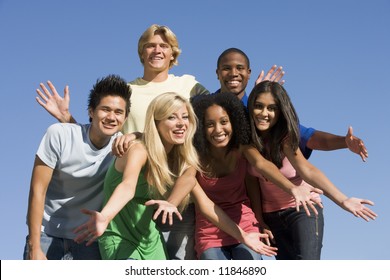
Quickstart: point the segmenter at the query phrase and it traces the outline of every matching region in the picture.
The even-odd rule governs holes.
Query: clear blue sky
[[[155,23],[169,26],[177,35],[182,52],[178,64],[171,72],[178,75],[192,73],[210,92],[220,87],[215,73],[217,56],[226,48],[237,47],[245,51],[251,59],[252,85],[260,69],[267,69],[274,64],[282,65],[285,70],[286,88],[292,98],[303,124],[322,130],[344,135],[349,125],[353,126],[355,134],[364,140],[369,151],[368,161],[364,164],[359,157],[346,150],[330,152],[314,152],[310,161],[321,169],[347,195],[371,199],[377,204],[372,208],[380,215],[376,221],[366,222],[347,213],[325,198],[325,233],[322,259],[390,259],[389,240],[390,190],[388,177],[390,153],[388,149],[390,136],[389,114],[390,16],[390,0],[371,1],[341,0],[318,1],[306,0],[286,1],[231,1],[227,0],[205,1],[146,1],[38,0],[32,1],[0,0],[0,85],[3,127],[1,142],[3,149],[1,171],[0,219],[2,224],[0,234],[0,259],[21,259],[27,228],[25,221],[30,178],[35,152],[47,127],[56,121],[35,102],[35,90],[41,82],[51,80],[61,92],[67,83],[71,88],[71,111],[79,122],[88,122],[86,107],[88,92],[97,79],[113,72],[131,80],[142,75],[142,68],[137,55],[137,39],[147,27]]]

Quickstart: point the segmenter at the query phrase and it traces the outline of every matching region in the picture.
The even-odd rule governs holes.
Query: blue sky
[[[119,74],[129,81],[142,75],[142,67],[137,56],[137,42],[142,32],[153,23],[169,26],[177,34],[182,51],[178,65],[170,71],[175,74],[193,74],[210,92],[220,88],[215,72],[217,56],[226,48],[237,47],[246,52],[251,59],[252,77],[250,83],[252,85],[261,69],[267,69],[274,64],[281,65],[285,68],[286,87],[296,107],[302,124],[322,130],[342,135],[346,134],[349,125],[353,126],[355,134],[364,140],[369,152],[368,162],[363,163],[359,157],[346,150],[330,152],[314,152],[310,160],[328,176],[347,195],[373,200],[377,204],[372,208],[379,216],[377,220],[368,222],[356,218],[335,205],[328,198],[323,198],[325,207],[325,231],[322,259],[377,260],[390,259],[389,233],[390,191],[388,178],[390,153],[388,149],[390,136],[389,111],[390,19],[390,0],[369,1],[340,0],[316,1],[308,0],[286,1],[233,1],[227,0],[205,1],[112,1],[38,0],[32,1],[0,0],[0,90],[3,103],[3,128],[1,142],[3,149],[1,173],[0,219],[2,223],[0,234],[0,259],[21,260],[27,228],[25,221],[30,178],[35,153],[46,128],[56,121],[35,102],[35,90],[41,82],[51,80],[60,92],[69,83],[71,95],[71,111],[79,122],[88,122],[86,107],[88,92],[97,79],[108,74]]]

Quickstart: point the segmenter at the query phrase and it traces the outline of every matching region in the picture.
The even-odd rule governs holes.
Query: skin
[[[183,187],[181,188],[174,187],[172,193],[167,201],[177,206],[189,191],[194,198],[195,203],[201,213],[218,227],[241,242],[245,244],[254,251],[267,256],[275,256],[277,248],[269,246],[268,235],[255,232],[246,233],[236,224],[216,205],[209,199],[197,181],[194,187],[193,182],[197,171],[193,170],[178,179]],[[215,166],[216,168],[217,176],[223,176],[231,172],[236,167],[235,153],[226,154],[226,147],[230,140],[233,132],[229,117],[225,110],[219,106],[215,105],[208,108],[205,115],[206,138],[212,143],[211,156],[223,160],[219,160],[219,168]],[[145,205],[157,205],[159,206],[153,218],[156,220],[161,213],[163,224],[168,217],[170,225],[173,223],[173,217],[168,213],[164,213],[165,202],[160,200],[151,200]],[[262,243],[260,239],[265,239],[267,244]]]
[[[238,98],[242,99],[246,88],[250,78],[251,70],[242,54],[235,52],[231,52],[221,58],[221,61],[216,70],[217,78],[220,82],[221,92],[232,92],[236,94]],[[306,146],[312,150],[319,150],[328,151],[347,148],[355,154],[359,155],[364,162],[368,159],[368,152],[363,141],[359,138],[353,135],[352,127],[349,127],[346,136],[335,135],[330,133],[316,130],[307,142]],[[264,75],[264,71],[261,71],[255,83],[257,84],[264,80],[268,80],[278,82],[282,85],[286,82],[282,79],[285,73],[282,68],[275,65]]]
[[[245,89],[247,85],[250,78],[251,70],[248,66],[244,56],[238,53],[234,52],[230,52],[222,58],[218,67],[216,71],[217,77],[220,82],[221,88],[221,92],[231,92],[235,94],[238,98],[242,99],[245,93]]]
[[[151,37],[145,45],[142,54],[142,59],[144,68],[144,72],[143,79],[147,81],[159,82],[163,82],[168,78],[168,74],[170,67],[170,61],[174,60],[172,49],[165,37],[159,34],[156,34]]]
[[[183,144],[185,139],[185,135],[189,125],[189,121],[187,108],[184,103],[180,110],[171,115],[168,119],[157,122],[157,128],[161,137],[161,139],[167,151],[170,151],[174,145]]]
[[[134,196],[137,185],[138,178],[142,168],[147,163],[148,155],[145,146],[141,143],[134,143],[126,154],[121,158],[116,158],[115,167],[119,172],[123,172],[123,177],[122,181],[116,188],[101,212],[84,209],[81,211],[90,217],[89,221],[75,229],[76,236],[75,241],[79,243],[88,240],[87,245],[91,244],[100,236],[104,233],[109,223],[123,208]],[[156,125],[166,153],[168,154],[174,146],[183,144],[189,123],[188,120],[188,110],[184,103],[181,108],[166,119],[159,121]],[[175,206],[165,202],[164,204],[171,212],[176,214],[181,217]]]
[[[356,198],[349,198],[344,194],[318,169],[306,160],[299,149],[293,150],[288,140],[285,140],[282,145],[284,154],[288,159],[294,168],[303,179],[310,184],[323,190],[325,195],[328,197],[343,209],[350,212],[356,217],[360,217],[367,221],[371,219],[375,219],[378,215],[368,208],[363,204],[374,205],[372,201]],[[265,139],[269,137],[270,129],[277,123],[280,116],[279,109],[272,94],[268,92],[257,95],[253,112],[250,113],[261,136]]]
[[[33,168],[31,181],[27,216],[29,233],[29,240],[28,244],[29,248],[29,259],[46,259],[46,255],[42,252],[40,244],[40,236],[46,193],[54,170],[45,164],[40,158],[36,156]],[[89,115],[92,119],[91,127],[89,136],[93,145],[98,148],[105,146],[109,141],[112,135],[120,130],[126,118],[125,114],[126,102],[121,98],[117,96],[105,96],[94,110],[90,109],[89,111]]]

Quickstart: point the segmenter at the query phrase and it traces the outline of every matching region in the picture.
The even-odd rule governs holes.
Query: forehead
[[[126,108],[126,102],[122,97],[113,95],[109,95],[102,97],[98,105],[98,107],[108,107],[125,110]]]
[[[245,56],[237,52],[230,52],[222,57],[220,61],[220,65],[239,65],[248,66]]]
[[[222,107],[220,105],[214,104],[212,105],[206,109],[205,114],[205,118],[211,118],[215,117],[228,116],[228,114],[226,110]]]
[[[276,101],[272,93],[268,92],[262,92],[257,95],[255,102],[261,103],[272,104],[276,104]]]
[[[166,38],[163,34],[157,33],[152,35],[148,38],[147,43],[168,43],[167,39]]]

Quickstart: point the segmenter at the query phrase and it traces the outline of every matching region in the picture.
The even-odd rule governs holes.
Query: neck
[[[93,130],[92,125],[91,128],[89,132],[89,137],[91,142],[97,149],[101,149],[106,146],[109,142],[111,138],[111,136],[105,136],[101,137],[101,136],[95,134]]]
[[[168,70],[160,72],[148,71],[144,69],[144,73],[143,78],[145,81],[152,82],[163,82],[167,80],[168,78]]]
[[[243,100],[242,99],[245,93],[245,90],[242,91],[238,93],[233,93],[235,94],[238,99],[239,97],[239,100]],[[228,91],[223,91],[221,87],[220,92],[221,93],[225,93]]]
[[[210,157],[213,158],[221,160],[224,159],[227,155],[227,147],[219,148],[211,147],[210,152]]]

